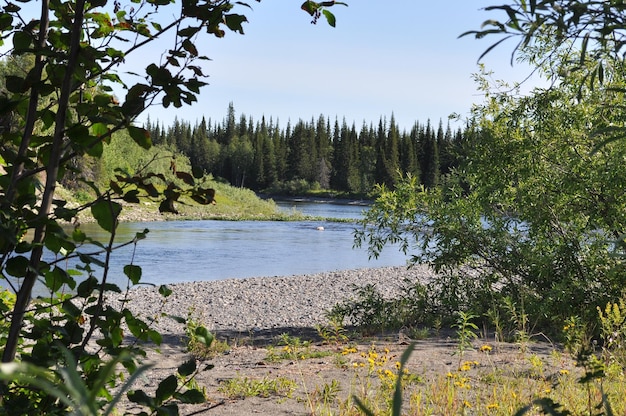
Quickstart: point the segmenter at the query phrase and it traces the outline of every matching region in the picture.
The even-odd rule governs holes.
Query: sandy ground
[[[228,340],[231,347],[228,351],[198,365],[212,364],[214,368],[201,372],[197,377],[197,383],[206,390],[208,401],[205,405],[181,405],[181,414],[240,415],[317,415],[340,414],[348,399],[354,395],[361,397],[368,391],[373,391],[380,382],[378,369],[395,371],[396,365],[409,343],[416,343],[406,367],[410,373],[419,376],[422,381],[417,388],[429,388],[438,380],[445,379],[446,374],[457,372],[464,361],[472,363],[472,377],[479,377],[480,372],[489,372],[496,367],[517,375],[530,371],[529,357],[534,355],[541,356],[548,362],[554,347],[547,343],[530,343],[523,352],[519,345],[476,340],[474,351],[467,351],[460,356],[457,342],[451,337],[443,335],[433,336],[423,340],[412,341],[402,334],[395,334],[382,337],[362,338],[358,341],[339,344],[312,342],[309,349],[297,349],[301,352],[326,351],[332,354],[318,358],[272,360],[268,357],[284,352],[275,333],[248,337],[231,335]],[[138,382],[137,389],[153,390],[160,380],[174,372],[179,364],[190,358],[180,339],[170,338],[162,345],[159,353],[150,349],[148,359],[157,365]],[[289,394],[271,395],[267,397],[229,397],[220,390],[230,380],[243,380],[291,380],[295,390]],[[335,382],[338,387],[337,395],[330,400],[324,400],[324,391]],[[368,372],[370,352],[376,352],[378,364],[373,372]],[[573,362],[559,362],[552,371],[567,367],[573,369]],[[479,348],[488,344],[492,349],[488,354]],[[126,409],[136,414],[139,410],[131,408]]]

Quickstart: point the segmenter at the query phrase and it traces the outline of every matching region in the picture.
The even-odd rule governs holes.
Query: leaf
[[[115,202],[111,201],[104,201],[102,200],[95,203],[91,208],[91,212],[93,216],[96,220],[100,227],[109,232],[112,233],[114,229],[117,224],[117,219],[122,209],[121,205]]]
[[[168,315],[166,316],[178,323],[184,324],[188,321],[184,318],[179,316],[172,315]]]
[[[131,391],[126,395],[131,402],[135,403],[152,408],[154,407],[154,400],[146,394],[142,389],[138,391]]]
[[[13,43],[15,51],[24,51],[29,49],[31,45],[32,39],[31,35],[23,31],[19,31],[14,33],[13,38]],[[7,85],[8,87],[8,82]]]
[[[73,318],[77,318],[81,315],[81,311],[74,303],[69,300],[67,300],[63,302],[62,307],[63,311],[68,315]]]
[[[187,184],[193,186],[195,183],[195,181],[192,175],[186,172],[177,171],[176,173],[176,177],[182,180]]]
[[[22,93],[28,90],[28,88],[24,78],[18,76],[12,75],[5,75],[5,83],[6,89],[10,92],[18,94]]]
[[[147,334],[150,340],[157,346],[162,344],[162,340],[163,340],[161,333],[155,330],[150,330],[150,328],[147,332]]]
[[[78,243],[83,243],[86,239],[86,234],[78,227],[74,229],[72,233],[72,240]]]
[[[327,10],[323,10],[322,12],[326,18],[326,19],[328,23],[331,27],[335,27],[336,25],[336,19],[334,15],[334,14]]]
[[[318,6],[315,2],[311,1],[306,1],[301,5],[301,9],[305,11],[311,15],[312,16],[314,15],[318,8]]]
[[[188,27],[183,29],[179,30],[177,34],[182,37],[186,37],[187,38],[191,37],[200,31],[200,27]]]
[[[177,370],[180,376],[185,377],[191,375],[197,369],[196,360],[194,359],[190,359],[179,366]]]
[[[125,201],[131,203],[139,203],[140,201],[138,197],[139,193],[139,191],[135,189],[136,190],[131,190],[124,194],[123,199]]]
[[[26,257],[22,256],[16,256],[9,258],[6,262],[5,267],[5,271],[10,275],[16,277],[24,277],[28,268],[29,261]]]
[[[165,285],[161,285],[158,290],[160,295],[161,294],[163,297],[167,297],[169,296],[173,293],[171,289],[167,286]]]
[[[161,382],[157,388],[155,397],[158,403],[162,403],[173,395],[178,387],[178,383],[177,379],[175,375],[170,375]]]
[[[197,341],[201,343],[207,347],[210,347],[214,339],[214,338],[213,334],[205,327],[203,326],[199,326],[195,329],[194,333]]]
[[[247,21],[246,16],[237,14],[226,14],[224,18],[225,23],[230,30],[244,34],[242,24]]]
[[[178,212],[174,206],[174,200],[169,198],[167,198],[161,202],[159,206],[159,212],[164,213],[164,212],[168,212],[176,214],[178,214]]]
[[[149,132],[146,129],[130,125],[126,127],[132,139],[140,146],[146,150],[151,148],[152,144]]]
[[[89,276],[86,280],[82,281],[78,286],[77,291],[78,296],[86,298],[97,288],[98,283],[98,279],[93,276]]]
[[[44,274],[46,287],[55,292],[61,289],[64,284],[73,289],[76,284],[75,280],[64,270],[58,267],[54,267],[51,271],[49,271]]]
[[[197,389],[188,390],[181,394],[176,394],[175,397],[177,399],[182,403],[189,404],[198,404],[206,402],[206,398],[203,392]]]
[[[140,266],[134,265],[126,265],[122,268],[124,273],[134,285],[138,284],[141,278],[142,274],[142,269]]]
[[[198,54],[198,51],[195,45],[189,39],[185,39],[182,44],[183,48],[192,55],[195,56],[199,55]]]

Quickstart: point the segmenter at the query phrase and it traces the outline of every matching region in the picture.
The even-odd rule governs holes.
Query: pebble
[[[139,317],[156,320],[155,329],[164,334],[184,334],[183,326],[172,319],[165,318],[163,314],[184,317],[190,316],[213,331],[227,330],[240,332],[287,327],[292,328],[308,328],[327,323],[326,312],[339,303],[356,297],[355,288],[373,284],[383,296],[389,298],[397,296],[408,281],[425,283],[434,277],[434,272],[426,266],[418,265],[411,267],[387,267],[336,271],[305,275],[262,277],[169,284],[172,294],[164,299],[155,288],[145,286],[130,290],[128,308]],[[115,305],[120,299],[110,301]]]

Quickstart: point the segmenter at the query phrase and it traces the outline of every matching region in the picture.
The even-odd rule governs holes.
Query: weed
[[[201,360],[205,360],[213,358],[218,355],[230,350],[230,347],[226,341],[212,339],[212,342],[208,343],[204,342],[200,337],[204,337],[203,332],[205,330],[199,320],[193,317],[194,308],[190,308],[188,312],[188,316],[186,321],[185,332],[187,339],[187,349],[194,358]]]
[[[346,330],[343,324],[343,319],[337,316],[331,314],[327,314],[328,320],[328,325],[316,325],[316,329],[319,336],[323,339],[325,343],[338,345],[346,342],[350,339],[346,334]]]
[[[460,363],[465,352],[469,350],[473,350],[473,346],[472,343],[478,336],[475,331],[478,330],[478,326],[471,321],[476,318],[475,314],[459,311],[457,321],[453,326],[457,329],[456,333],[458,338],[457,351],[459,355],[459,363]]]
[[[316,358],[322,358],[334,354],[330,351],[318,350],[312,348],[310,341],[303,341],[299,338],[285,334],[280,334],[278,345],[283,347],[279,348],[272,346],[268,346],[268,353],[265,360],[269,362],[276,362],[286,360],[293,360],[295,361]]]
[[[296,381],[283,377],[273,378],[265,377],[256,380],[245,377],[237,377],[235,378],[223,381],[218,390],[224,394],[229,398],[234,399],[243,399],[249,397],[262,397],[266,398],[274,396],[290,398],[297,387]]]

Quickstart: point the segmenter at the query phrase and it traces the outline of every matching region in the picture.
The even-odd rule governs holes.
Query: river
[[[356,226],[355,222],[307,221],[284,222],[280,221],[224,221],[203,220],[199,221],[178,221],[122,223],[118,229],[117,242],[130,241],[137,232],[149,229],[146,239],[139,241],[134,252],[132,245],[114,252],[112,256],[110,281],[122,286],[126,285],[122,269],[124,265],[131,263],[142,267],[142,282],[156,284],[265,276],[283,276],[370,267],[397,266],[406,264],[406,257],[396,249],[386,249],[378,259],[369,259],[366,248],[353,249],[353,233]],[[280,202],[279,207],[284,210],[296,209],[308,215],[347,219],[358,219],[367,206],[292,202]],[[95,224],[86,224],[81,227],[90,237],[103,241],[109,236]],[[102,269],[96,268],[96,272],[101,274]]]

